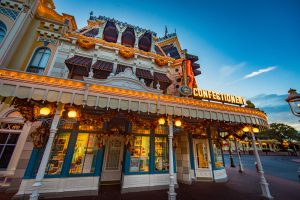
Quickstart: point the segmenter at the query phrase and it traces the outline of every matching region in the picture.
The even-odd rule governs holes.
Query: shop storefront
[[[74,17],[66,14],[61,15],[56,12],[53,1],[37,1],[37,6],[30,7],[34,17],[28,17],[28,26],[21,26],[23,33],[27,32],[33,37],[12,31],[13,37],[22,37],[28,44],[28,48],[20,43],[11,55],[21,55],[14,59],[5,59],[7,68],[0,69],[0,116],[7,116],[7,110],[15,111],[22,117],[8,122],[22,125],[19,130],[8,130],[21,135],[12,142],[0,144],[2,146],[16,145],[15,149],[11,148],[11,155],[17,155],[17,158],[8,158],[9,162],[2,164],[7,168],[4,174],[5,180],[14,175],[19,182],[17,196],[31,195],[34,200],[40,195],[74,196],[97,195],[103,185],[120,185],[120,192],[128,192],[166,188],[172,188],[180,182],[190,184],[196,181],[209,181],[222,182],[227,180],[222,151],[221,132],[238,132],[245,126],[262,128],[268,126],[267,117],[263,112],[248,107],[243,97],[226,94],[198,88],[195,77],[201,74],[197,56],[189,54],[182,49],[175,33],[158,38],[156,33],[124,22],[102,16],[96,17],[91,14],[87,26],[78,30]],[[0,139],[6,138],[5,131],[1,130]],[[12,169],[19,173],[10,173]]]

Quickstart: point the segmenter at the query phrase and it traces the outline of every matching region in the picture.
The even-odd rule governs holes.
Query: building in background
[[[85,27],[78,28],[74,17],[68,14],[57,14],[53,0],[16,1],[2,0],[0,7],[0,75],[1,79],[0,132],[0,186],[18,190],[17,196],[27,195],[36,190],[43,195],[54,193],[64,195],[77,195],[98,194],[102,184],[120,184],[122,192],[146,190],[166,187],[170,181],[169,172],[174,172],[174,184],[180,182],[190,184],[194,181],[208,180],[218,182],[227,181],[221,148],[220,132],[238,132],[245,126],[267,127],[267,117],[263,112],[246,107],[244,98],[197,88],[194,76],[201,74],[197,56],[192,55],[183,50],[175,33],[159,37],[152,31],[107,17],[91,15]]]

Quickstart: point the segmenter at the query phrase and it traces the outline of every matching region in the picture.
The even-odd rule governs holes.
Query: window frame
[[[26,72],[38,74],[42,74],[44,73],[46,68],[47,68],[48,63],[51,56],[51,49],[47,47],[43,46],[42,47],[38,47],[34,52],[27,67]],[[42,61],[46,56],[48,56],[47,60],[45,64],[45,66],[40,66]],[[38,65],[33,65],[33,61],[34,63],[36,59],[40,59],[38,61]],[[40,58],[37,58],[38,54],[40,54],[40,51],[42,54]],[[39,71],[38,72],[33,71],[35,70]],[[30,69],[33,69],[31,72]],[[42,71],[41,73],[40,71],[41,69]],[[41,52],[42,51],[44,52]]]

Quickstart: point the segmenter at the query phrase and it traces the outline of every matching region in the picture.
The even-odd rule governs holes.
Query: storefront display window
[[[132,147],[130,147],[130,167],[129,171],[132,172],[148,172],[149,170],[149,158],[150,144],[150,140],[149,136],[136,136]]]
[[[132,133],[139,134],[145,134],[149,135],[150,133],[150,129],[148,128],[149,129],[142,127],[140,127],[134,124],[132,126]]]
[[[46,174],[49,175],[57,175],[61,174],[62,167],[63,165],[66,152],[69,141],[70,135],[70,133],[59,133],[56,137],[52,148],[47,168]]]
[[[168,151],[168,146],[167,137],[155,137],[155,170],[158,171],[165,171],[169,169],[169,165],[168,156],[169,156]]]
[[[168,134],[168,126],[164,125],[158,125],[155,130],[155,134]]]
[[[221,146],[218,140],[212,140],[213,149],[214,155],[215,164],[215,168],[218,168],[223,167],[223,162],[222,153]]]
[[[211,128],[211,138],[213,151],[214,157],[214,164],[215,168],[219,168],[223,167],[223,161],[222,148],[221,141],[219,139],[218,132],[216,128]]]
[[[79,133],[77,137],[77,140],[74,149],[72,160],[70,167],[69,173],[72,174],[93,173],[95,169],[94,170],[94,165],[96,153],[97,152],[96,143],[96,134],[83,133]]]

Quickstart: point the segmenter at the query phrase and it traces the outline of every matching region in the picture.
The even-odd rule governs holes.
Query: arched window
[[[1,43],[4,38],[6,34],[7,29],[5,24],[1,21],[0,22],[0,45]]]
[[[41,74],[43,73],[47,65],[49,58],[51,54],[51,50],[49,48],[45,47],[41,47],[37,49],[36,50],[33,56],[27,69],[27,72],[29,72]]]

